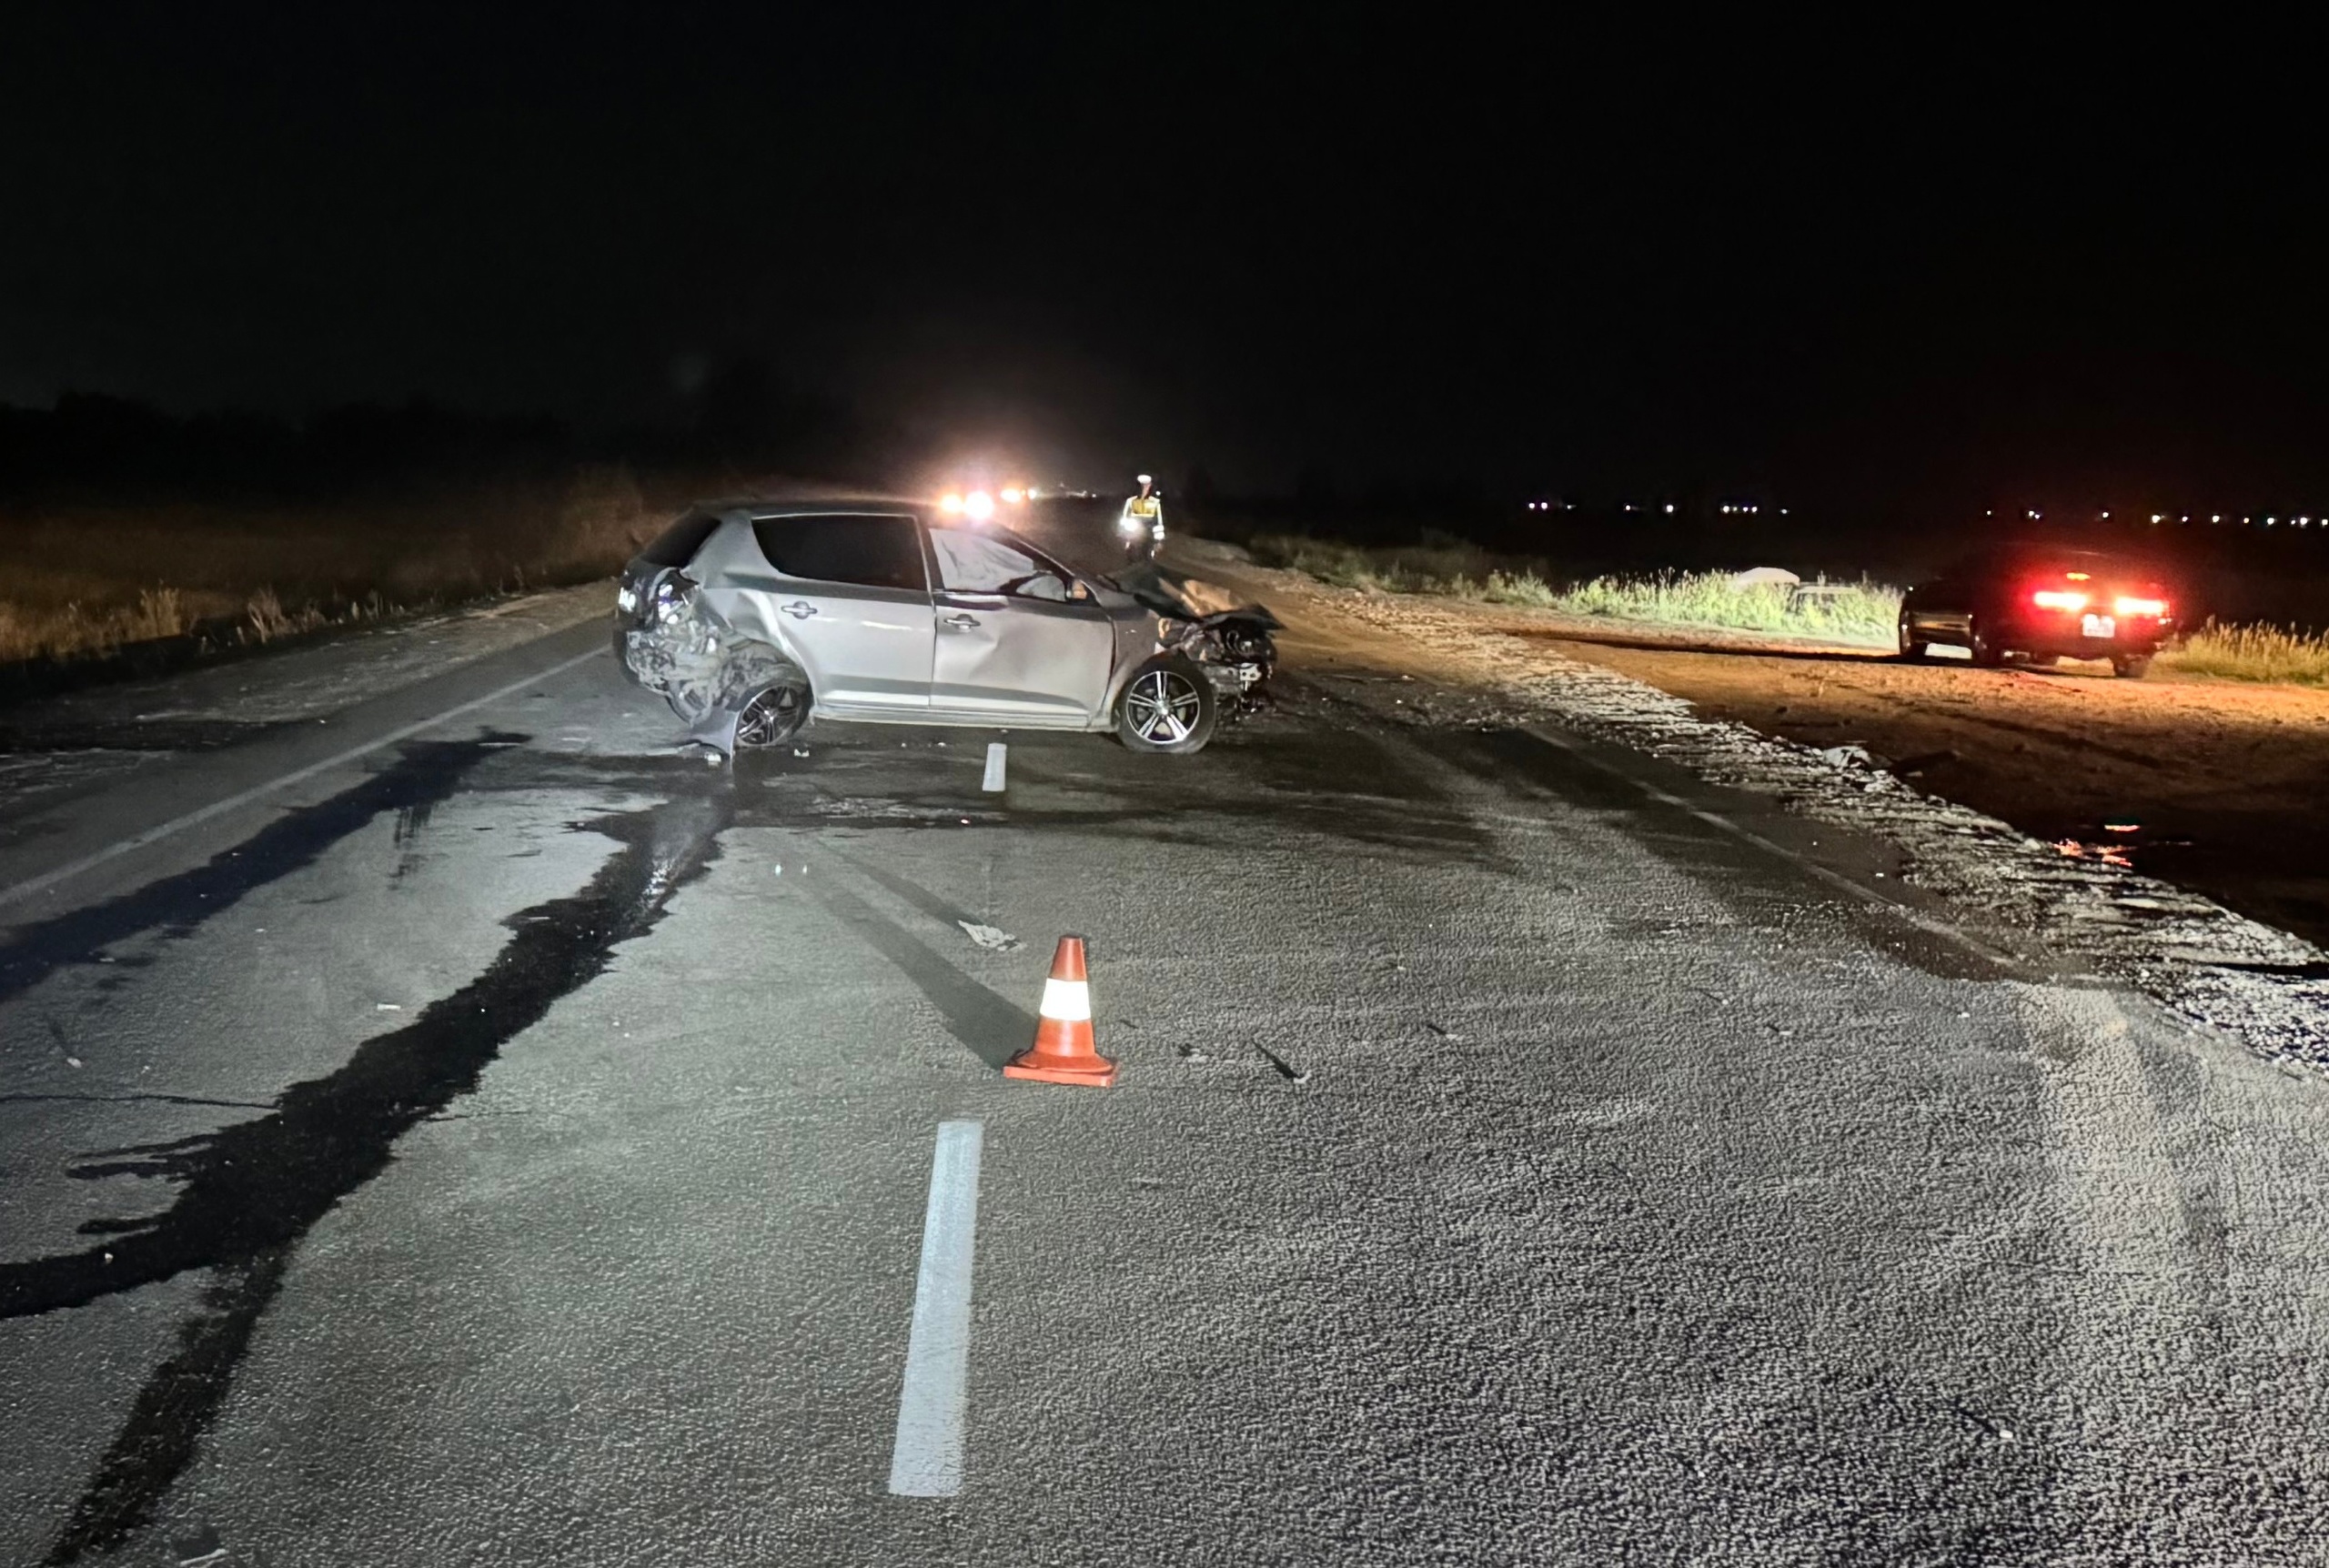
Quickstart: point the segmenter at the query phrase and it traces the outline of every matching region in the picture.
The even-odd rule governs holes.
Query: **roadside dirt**
[[[2202,893],[2263,922],[2329,945],[2329,821],[2323,817],[2322,786],[2329,779],[2329,692],[2158,674],[2141,681],[2114,679],[2106,665],[2064,664],[2050,668],[1976,669],[1963,663],[1911,665],[1864,650],[1754,648],[1575,624],[1506,626],[1501,632],[1636,678],[1693,703],[1702,714],[1818,747],[1858,744],[1918,788],[2001,819],[2078,858],[2111,859]]]
[[[2322,945],[2329,942],[2329,691],[2210,679],[2158,668],[2143,681],[2119,680],[2099,663],[1979,670],[1960,660],[1911,666],[1877,650],[1768,640],[1743,634],[1594,621],[1436,598],[1417,602],[1469,623],[1501,666],[1535,650],[1613,669],[1690,702],[1701,715],[1820,748],[1858,746],[1917,789],[1983,812],[2057,846],[2065,858],[2129,866]],[[1250,588],[1290,623],[1285,645],[1292,666],[1326,671],[1369,668],[1460,679],[1464,671],[1441,650],[1413,658],[1386,643],[1382,629],[1336,613],[1337,600],[1356,597],[1289,574],[1221,559],[1204,562],[1205,573]]]

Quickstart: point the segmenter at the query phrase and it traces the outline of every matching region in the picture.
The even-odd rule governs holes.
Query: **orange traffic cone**
[[[1033,1046],[1010,1060],[1003,1068],[1004,1076],[1058,1083],[1106,1087],[1114,1083],[1116,1062],[1098,1055],[1093,1029],[1083,938],[1071,935],[1061,938],[1039,1010],[1039,1022]]]

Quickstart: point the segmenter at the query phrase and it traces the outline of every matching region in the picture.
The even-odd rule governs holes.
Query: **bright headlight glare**
[[[993,517],[995,503],[993,498],[984,491],[973,491],[963,498],[963,510],[973,519],[984,519]]]
[[[963,498],[958,494],[949,493],[941,498],[940,503],[941,509],[948,513],[958,513],[963,510],[964,507]]]

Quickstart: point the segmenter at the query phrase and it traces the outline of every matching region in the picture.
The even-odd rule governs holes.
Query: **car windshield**
[[[1023,540],[1000,528],[935,526],[930,535],[942,588],[950,592],[1005,595],[1062,603],[1071,597],[1071,574]]]

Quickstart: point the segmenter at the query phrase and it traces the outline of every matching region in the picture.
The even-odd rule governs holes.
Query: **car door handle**
[[[791,604],[781,607],[782,610],[797,618],[805,618],[818,613],[816,607],[804,601],[797,601]]]
[[[940,625],[957,629],[968,629],[975,628],[981,624],[975,617],[966,614],[959,614],[941,619]]]

